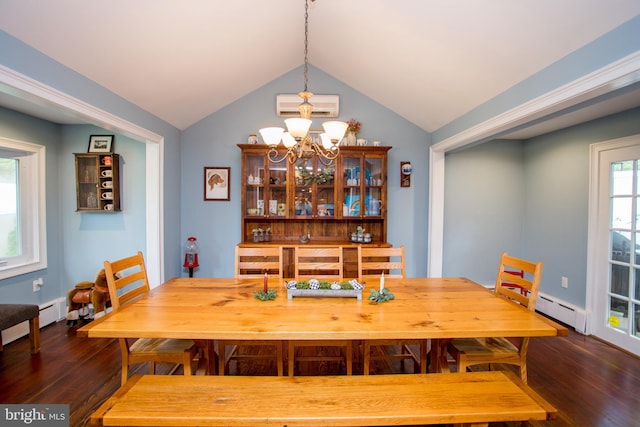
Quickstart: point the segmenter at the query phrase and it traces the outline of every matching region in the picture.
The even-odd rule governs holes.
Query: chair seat
[[[467,358],[489,356],[493,359],[498,355],[505,355],[518,357],[518,349],[512,342],[505,338],[498,337],[498,338],[490,337],[492,338],[478,338],[454,339],[450,344],[457,352],[466,354]]]
[[[427,340],[366,340],[363,344],[363,353],[364,357],[363,362],[363,371],[364,375],[369,375],[371,361],[381,360],[388,361],[399,360],[404,370],[404,360],[412,360],[414,364],[414,372],[427,373]],[[418,346],[418,353],[410,347],[412,345]],[[379,353],[373,351],[377,346]]]
[[[147,353],[151,354],[164,353],[178,353],[187,351],[195,347],[195,343],[191,340],[168,339],[160,338],[142,338],[135,341],[130,347],[130,351],[136,353]]]

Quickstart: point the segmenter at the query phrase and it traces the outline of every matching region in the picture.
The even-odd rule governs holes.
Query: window
[[[0,137],[0,279],[11,277],[46,268],[46,226],[45,203],[45,147],[38,145]]]

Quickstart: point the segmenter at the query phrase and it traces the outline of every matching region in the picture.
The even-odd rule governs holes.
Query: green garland
[[[269,288],[266,293],[262,290],[254,292],[254,294],[255,298],[260,300],[263,301],[275,300],[277,296],[277,292],[275,289]]]
[[[332,282],[327,281],[322,279],[319,283],[319,290],[331,290]],[[309,281],[305,280],[297,281],[296,289],[310,289]],[[341,290],[354,290],[353,286],[347,281],[342,281],[344,282],[340,282],[340,286]]]
[[[372,288],[369,297],[367,298],[373,302],[378,303],[386,302],[394,299],[395,297],[387,288],[383,288],[382,291],[378,291]]]

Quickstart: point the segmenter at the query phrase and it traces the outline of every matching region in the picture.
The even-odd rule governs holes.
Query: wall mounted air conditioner
[[[308,100],[313,106],[312,117],[325,117],[330,118],[339,116],[339,95],[314,95]],[[298,107],[302,100],[297,94],[281,94],[277,96],[276,107],[277,115],[285,117],[299,117],[299,112]]]

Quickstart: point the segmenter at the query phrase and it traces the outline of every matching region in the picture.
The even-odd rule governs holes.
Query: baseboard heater
[[[536,306],[536,310],[556,320],[574,328],[578,333],[586,334],[587,317],[585,310],[549,295],[539,293]]]
[[[66,298],[58,298],[58,299],[39,305],[39,322],[40,328],[65,318],[66,314]],[[29,326],[28,321],[26,321],[2,331],[2,338],[3,346],[7,344],[29,334]]]

